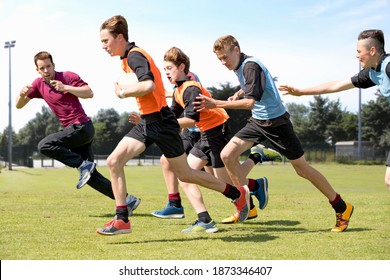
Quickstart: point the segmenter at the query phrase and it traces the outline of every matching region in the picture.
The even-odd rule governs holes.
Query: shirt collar
[[[384,59],[390,55],[390,54],[388,54],[384,53],[380,58],[376,68],[375,69],[376,72],[380,72],[381,70],[381,66]]]
[[[121,55],[120,59],[122,60],[127,57],[130,50],[134,47],[135,47],[135,42],[131,42],[130,44],[129,42],[126,48],[125,55],[124,53],[123,58]]]

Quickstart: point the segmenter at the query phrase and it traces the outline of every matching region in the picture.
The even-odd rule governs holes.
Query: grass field
[[[77,191],[75,186],[78,176],[76,170],[68,168],[2,170],[0,174],[0,241],[1,247],[0,260],[109,260],[127,259],[146,260],[232,260],[236,259],[261,260],[388,260],[390,255],[390,191],[386,190],[383,181],[385,166],[361,166],[326,164],[313,166],[325,174],[335,188],[344,198],[356,207],[348,230],[343,233],[331,233],[330,229],[335,224],[335,215],[328,201],[308,182],[297,176],[289,164],[255,166],[249,177],[268,177],[270,185],[270,199],[267,208],[258,212],[259,216],[242,224],[230,225],[218,224],[219,233],[183,234],[181,230],[191,225],[196,216],[186,197],[182,194],[186,217],[178,220],[163,220],[152,217],[150,213],[165,206],[168,200],[160,166],[149,166],[126,167],[128,191],[143,200],[131,219],[133,230],[131,234],[110,237],[100,236],[94,230],[113,218],[115,203],[87,186]],[[235,211],[234,206],[221,194],[201,188],[210,213],[217,223]],[[108,176],[107,167],[98,167],[102,174]]]

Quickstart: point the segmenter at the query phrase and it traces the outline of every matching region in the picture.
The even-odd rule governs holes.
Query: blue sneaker
[[[128,209],[129,216],[131,216],[133,211],[137,208],[141,201],[141,199],[129,194],[126,197],[126,202]]]
[[[194,224],[190,227],[181,231],[184,233],[196,233],[201,232],[214,233],[218,231],[218,227],[217,229],[216,224],[214,221],[212,221],[207,224],[203,222],[196,220]]]
[[[79,181],[76,186],[77,188],[78,189],[79,189],[85,185],[89,180],[91,176],[91,175],[95,169],[96,165],[96,163],[85,160],[84,160],[80,167],[78,169],[80,173],[80,177]]]
[[[164,209],[157,211],[152,212],[151,214],[156,217],[166,219],[180,219],[185,217],[184,214],[184,208],[182,207],[177,207],[173,206],[168,200],[168,203],[166,207]]]
[[[250,154],[258,154],[261,156],[261,160],[262,162],[269,161],[282,162],[283,160],[283,158],[281,154],[273,149],[267,148],[264,146],[259,144],[255,146],[253,146],[250,150]]]
[[[259,187],[257,191],[251,192],[251,194],[255,195],[255,196],[259,201],[259,207],[260,209],[264,209],[267,205],[268,201],[268,181],[266,177],[261,178],[255,180],[258,183]]]

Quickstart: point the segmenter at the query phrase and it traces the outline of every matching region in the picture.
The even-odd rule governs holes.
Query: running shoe
[[[171,203],[169,200],[168,203],[166,207],[164,209],[157,211],[152,212],[151,214],[156,217],[166,219],[180,219],[185,217],[184,212],[184,208],[182,207],[178,207],[171,205]]]
[[[273,149],[267,148],[264,146],[259,144],[254,146],[250,149],[250,154],[258,154],[261,156],[261,160],[262,162],[269,161],[282,162],[283,160],[283,158],[281,154]]]
[[[250,206],[250,199],[249,201],[250,193],[248,188],[245,184],[244,186],[236,186],[240,193],[240,196],[236,199],[233,202],[236,207],[238,214],[238,222],[244,222],[247,218],[249,216]]]
[[[239,213],[237,212],[231,216],[222,220],[221,223],[224,224],[230,224],[237,223],[238,221]],[[249,214],[247,220],[253,219],[257,217],[257,210],[255,206],[254,208],[249,211]]]
[[[352,205],[346,202],[346,210],[342,213],[336,213],[336,224],[332,229],[331,231],[334,232],[342,232],[346,230],[348,226],[351,215],[352,216],[354,208]]]
[[[259,202],[259,208],[262,210],[267,206],[268,202],[268,181],[266,177],[261,178],[255,180],[258,183],[259,187],[256,191],[251,192],[251,194],[255,195]]]
[[[186,229],[182,230],[183,233],[197,233],[201,232],[214,233],[218,231],[218,228],[216,227],[216,223],[213,221],[210,222],[206,224],[206,223],[196,220],[192,226]]]
[[[129,216],[131,216],[133,211],[137,208],[141,201],[141,199],[129,194],[126,197],[126,202],[128,209]]]
[[[126,224],[123,220],[119,219],[115,219],[105,224],[103,228],[98,228],[96,232],[99,234],[108,236],[120,234],[126,234],[131,232],[131,228],[130,219]]]
[[[77,188],[78,189],[79,189],[85,185],[88,181],[90,179],[91,175],[95,169],[96,165],[96,163],[85,160],[78,169],[80,174],[80,178],[79,181],[76,186]]]

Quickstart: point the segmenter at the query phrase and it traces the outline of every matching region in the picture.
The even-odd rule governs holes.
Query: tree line
[[[332,101],[321,96],[314,96],[312,101],[307,105],[292,103],[285,103],[287,110],[290,114],[295,130],[305,148],[312,147],[333,147],[337,141],[358,141],[358,114],[346,111],[338,100]],[[371,142],[374,148],[381,153],[386,153],[390,146],[390,105],[386,98],[376,92],[376,99],[362,105],[361,116],[362,127],[361,132],[361,140]],[[20,161],[37,154],[37,146],[40,140],[46,136],[61,129],[61,124],[46,106],[42,106],[41,111],[22,128],[18,132],[12,131],[13,139],[13,156],[14,162]],[[95,154],[102,155],[110,154],[122,138],[134,126],[128,122],[128,116],[130,112],[119,113],[113,108],[108,109],[101,109],[92,118],[95,128],[95,138],[93,146]],[[229,125],[233,134],[243,127],[252,112],[244,110],[226,110],[230,117]],[[225,100],[239,89],[238,85],[233,87],[230,83],[220,84],[219,88],[213,87],[207,88],[215,99]],[[8,126],[0,135],[0,158],[8,160]]]

